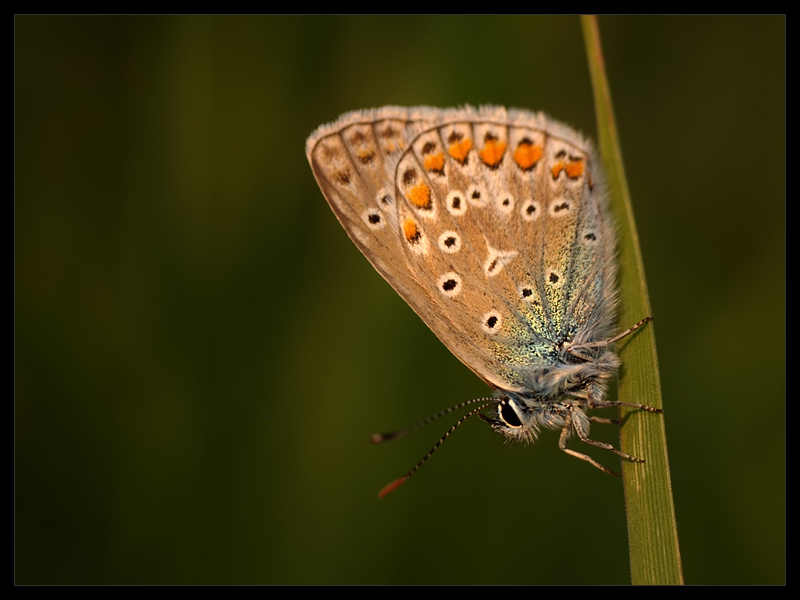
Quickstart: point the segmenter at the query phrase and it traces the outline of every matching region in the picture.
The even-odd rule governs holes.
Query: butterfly
[[[605,400],[607,387],[621,365],[611,345],[647,322],[649,317],[616,336],[617,284],[616,238],[601,171],[591,144],[574,130],[540,113],[495,107],[440,109],[425,107],[389,107],[351,112],[313,132],[306,142],[306,154],[320,189],[352,241],[451,352],[494,390],[494,396],[467,401],[436,416],[475,403],[482,404],[459,421],[411,471],[382,489],[383,496],[408,479],[458,425],[474,413],[509,440],[533,442],[541,428],[560,430],[559,448],[607,473],[616,474],[587,455],[567,447],[572,436],[635,462],[644,461],[589,437],[590,421],[613,422],[588,415],[586,410],[624,405],[659,413],[660,408]],[[429,419],[407,430],[372,437],[375,442],[391,439],[427,423]]]

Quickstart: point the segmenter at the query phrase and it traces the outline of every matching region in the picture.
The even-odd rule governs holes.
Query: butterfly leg
[[[594,416],[590,416],[589,419],[593,422],[607,424],[618,424],[621,422],[617,419],[612,419]]]
[[[580,419],[574,419],[572,422],[574,428],[580,440],[588,444],[611,451],[623,458],[635,462],[644,462],[644,460],[628,454],[616,448],[611,444],[590,439],[588,436],[588,426],[585,425],[585,421],[581,421]]]
[[[640,321],[619,334],[606,340],[603,340],[581,344],[581,347],[604,347],[612,344],[629,335],[653,319],[653,317],[646,317]]]
[[[585,355],[580,352],[579,348],[599,348],[606,347],[629,335],[653,319],[653,317],[646,317],[628,329],[613,337],[608,339],[585,343],[568,348],[567,351],[574,356],[583,360],[590,361],[591,357]]]
[[[562,430],[559,441],[559,448],[566,453],[576,458],[586,461],[600,470],[611,475],[619,477],[619,474],[605,467],[589,456],[567,448],[567,444],[571,437],[572,431],[572,425],[570,421],[568,421]]]
[[[622,406],[631,408],[635,408],[655,413],[663,413],[662,409],[642,404],[628,403],[616,401],[610,401],[612,402],[605,401],[589,400],[588,403],[589,408],[594,409],[598,409]]]

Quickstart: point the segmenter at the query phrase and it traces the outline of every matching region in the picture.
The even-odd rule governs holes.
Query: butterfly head
[[[531,443],[537,440],[539,428],[562,429],[574,421],[586,420],[585,410],[604,397],[609,379],[618,371],[619,358],[604,347],[597,356],[590,358],[571,356],[569,363],[558,362],[550,367],[534,369],[526,375],[526,392],[497,391],[497,401],[490,409],[488,415],[479,415],[495,431],[511,441]]]

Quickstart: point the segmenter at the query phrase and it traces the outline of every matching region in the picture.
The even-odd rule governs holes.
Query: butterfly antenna
[[[493,398],[484,397],[466,401],[446,409],[414,424],[406,428],[392,432],[380,434],[373,434],[370,439],[371,443],[376,444],[402,437],[419,429],[438,419],[447,415],[466,406],[481,402],[494,402]]]
[[[493,398],[483,398],[466,402],[447,410],[424,421],[408,429],[408,431],[414,430],[435,419],[461,407],[478,402],[487,401],[486,403],[474,409],[456,422],[440,439],[433,447],[408,473],[385,486],[379,493],[379,499],[384,497],[396,489],[411,477],[432,455],[447,438],[462,424],[468,419],[486,408],[500,401]]]

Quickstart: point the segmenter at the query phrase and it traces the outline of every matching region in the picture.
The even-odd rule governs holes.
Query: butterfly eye
[[[519,418],[516,412],[508,401],[501,403],[499,411],[499,416],[507,426],[514,428],[518,428],[522,427],[522,423]]]

